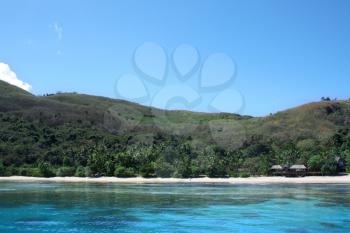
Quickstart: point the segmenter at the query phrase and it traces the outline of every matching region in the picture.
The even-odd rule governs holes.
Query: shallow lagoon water
[[[61,183],[30,183],[0,182],[0,232],[149,232],[301,232],[350,232],[350,185],[263,185],[173,184],[169,185],[159,184],[83,184]]]

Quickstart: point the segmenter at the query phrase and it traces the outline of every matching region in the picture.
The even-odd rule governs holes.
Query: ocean
[[[317,185],[296,184],[292,185],[245,185],[213,184],[103,184],[67,183],[38,183],[0,182],[0,233],[32,232],[39,232],[106,232],[204,232],[284,232],[288,233],[329,232],[350,232],[350,185],[329,184]]]

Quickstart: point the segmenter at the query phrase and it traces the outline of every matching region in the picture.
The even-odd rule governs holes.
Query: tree
[[[350,173],[350,152],[349,150],[346,156],[346,171]]]
[[[74,176],[75,172],[75,169],[72,167],[62,167],[58,168],[58,169],[56,173],[56,176],[61,177]]]
[[[258,175],[268,175],[272,164],[272,155],[270,154],[264,154],[260,156],[258,164]]]
[[[158,178],[159,177],[172,177],[174,173],[174,167],[169,163],[164,160],[164,158],[160,158],[155,164],[155,172]]]
[[[249,146],[244,150],[243,151],[243,157],[254,157],[259,156],[263,154],[266,154],[270,152],[270,150],[269,146],[265,145],[266,144],[261,143],[258,141],[255,142],[255,143]],[[257,140],[259,139],[255,139],[253,140]]]
[[[321,171],[322,165],[323,167],[323,161],[320,155],[315,155],[311,157],[308,161],[308,168],[312,171]]]
[[[190,156],[182,156],[176,163],[175,167],[175,171],[174,176],[180,178],[186,178],[190,177],[192,172],[191,169],[191,159],[188,157]]]
[[[270,163],[267,155],[263,155],[258,157],[248,158],[244,161],[243,166],[243,167],[245,171],[249,171],[250,174],[255,175],[267,175],[270,168]]]
[[[282,161],[280,162],[283,164],[292,164],[296,162],[300,156],[300,153],[296,148],[294,144],[291,143],[289,144],[279,152],[276,152],[281,154]]]
[[[2,161],[0,159],[0,176],[4,176],[5,174],[5,168]]]
[[[200,170],[210,177],[226,176],[227,174],[226,168],[227,164],[224,153],[220,150],[218,148],[211,146],[209,146],[204,149],[204,151],[201,151],[199,156],[196,160],[202,160],[199,165],[201,169]]]
[[[329,159],[325,161],[321,168],[322,175],[323,174],[336,174],[337,172],[337,162],[333,159]]]
[[[125,150],[127,151],[119,152],[116,156],[116,163],[124,167],[133,167],[137,164],[136,163],[134,156],[132,152],[128,150]]]
[[[90,167],[88,166],[86,167],[85,168],[85,177],[90,177],[94,174],[93,173]]]
[[[140,168],[140,175],[143,177],[154,177],[155,175],[155,166],[154,162],[151,162],[143,164]]]
[[[38,168],[39,168],[39,172],[41,176],[46,177],[53,177],[55,175],[51,169],[50,164],[46,162],[40,162]]]
[[[114,167],[115,169],[114,163],[110,160],[109,160],[105,162],[106,175],[109,176],[113,176],[114,172]]]
[[[85,172],[85,168],[83,166],[79,166],[76,170],[75,175],[73,176],[80,177],[85,177],[86,176]]]
[[[119,177],[127,178],[128,177],[136,177],[135,172],[133,168],[126,168],[120,165],[118,165],[115,167],[114,176]]]
[[[110,155],[107,149],[104,145],[98,145],[94,147],[89,157],[88,161],[88,165],[90,168],[93,174],[99,173],[102,174],[102,173],[106,174],[107,172],[106,166],[106,162],[110,160]]]
[[[73,164],[73,159],[66,155],[63,157],[63,166],[72,166]]]

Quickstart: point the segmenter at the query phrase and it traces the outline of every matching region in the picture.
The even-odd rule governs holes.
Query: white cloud
[[[0,80],[4,81],[10,84],[18,87],[27,91],[28,91],[31,89],[31,85],[22,81],[18,79],[16,74],[13,72],[8,64],[2,63],[0,61]]]
[[[54,22],[52,26],[54,30],[57,35],[58,40],[62,40],[63,36],[63,28],[58,22]]]

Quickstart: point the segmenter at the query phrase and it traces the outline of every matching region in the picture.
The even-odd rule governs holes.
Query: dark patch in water
[[[111,216],[105,215],[107,216],[95,216],[85,219],[81,219],[74,222],[75,227],[76,226],[83,227],[91,228],[90,227],[105,229],[115,229],[127,224],[127,222],[121,218],[120,218],[116,216]]]
[[[49,218],[43,217],[29,217],[27,218],[20,218],[15,221],[15,224],[24,225],[54,225],[58,223],[58,222],[50,220]]]
[[[340,227],[336,224],[327,222],[321,222],[320,225],[326,228],[332,228],[330,229],[338,228]]]
[[[194,209],[188,208],[179,208],[173,207],[175,208],[148,208],[148,209],[144,211],[151,214],[157,214],[161,213],[166,212],[173,214],[179,214],[179,215],[191,213],[191,211]]]
[[[273,204],[280,205],[288,205],[290,203],[286,202],[276,202]]]
[[[241,213],[242,217],[247,218],[257,218],[261,217],[258,213],[252,212],[249,212],[245,213]]]
[[[238,206],[247,205],[253,205],[263,203],[269,201],[269,199],[267,198],[236,198],[232,199],[228,202],[224,204],[226,204]]]
[[[295,197],[292,199],[302,201],[311,201],[312,199],[313,198],[305,197]]]
[[[19,218],[15,221],[25,221],[23,222],[28,221],[47,221],[48,219],[47,217],[35,216],[31,217],[25,217]]]
[[[326,202],[323,202],[315,204],[316,207],[335,207],[336,205],[337,204]]]
[[[113,209],[111,210],[107,210],[97,211],[90,213],[89,212],[85,218],[83,218],[79,219],[73,222],[73,225],[85,228],[89,228],[91,227],[95,228],[110,229],[117,229],[123,227],[124,227],[130,224],[130,222],[135,222],[139,221],[139,219],[133,216],[128,215],[126,212],[118,209]]]
[[[284,232],[289,233],[307,233],[310,232],[305,229],[301,228],[297,228],[295,229],[289,229]]]

